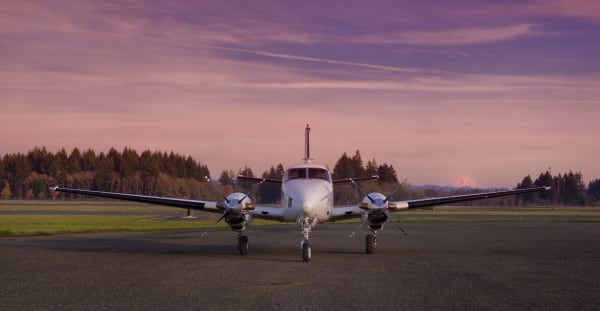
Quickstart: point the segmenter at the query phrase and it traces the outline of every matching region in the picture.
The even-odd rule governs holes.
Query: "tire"
[[[247,255],[248,253],[248,242],[249,240],[247,236],[240,236],[238,242],[238,247],[241,255]]]
[[[311,251],[310,244],[307,242],[309,241],[304,241],[301,246],[302,256],[303,263],[304,262],[309,262],[311,259]]]
[[[374,236],[369,234],[370,235],[367,235],[365,240],[366,248],[366,253],[369,254],[373,254],[375,250],[376,240]]]

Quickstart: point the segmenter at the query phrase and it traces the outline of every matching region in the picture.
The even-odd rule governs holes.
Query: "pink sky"
[[[586,181],[600,177],[598,133],[600,129],[600,1],[523,1],[491,4],[441,0],[391,4],[387,1],[364,2],[280,1],[114,1],[6,1],[0,8],[0,154],[26,151],[38,145],[53,151],[75,147],[105,151],[112,147],[173,151],[191,156],[207,165],[215,177],[224,169],[237,170],[249,165],[257,174],[281,162],[287,167],[303,157],[303,133],[306,122],[312,126],[312,157],[331,168],[342,153],[360,150],[364,160],[373,159],[393,165],[400,180],[407,179],[411,183],[448,185],[473,182],[481,187],[512,187],[526,174],[536,175],[550,167],[555,175],[570,170],[581,171]]]

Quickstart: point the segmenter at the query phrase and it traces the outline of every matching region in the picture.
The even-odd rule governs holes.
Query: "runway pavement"
[[[245,256],[238,255],[235,235],[228,231],[217,231],[202,239],[199,231],[89,233],[0,239],[0,310],[60,309],[65,310],[163,310],[167,309],[184,310],[415,310],[433,309],[454,310],[600,310],[600,227],[597,222],[503,222],[428,222],[403,224],[408,237],[390,223],[380,235],[376,254],[364,255],[364,231],[351,240],[348,236],[356,225],[331,224],[318,226],[311,236],[313,259],[308,264],[301,261],[299,228],[292,226],[260,228],[258,233],[250,232],[250,254]]]

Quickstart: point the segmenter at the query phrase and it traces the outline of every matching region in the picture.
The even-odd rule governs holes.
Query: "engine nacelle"
[[[373,192],[365,196],[362,201],[359,205],[359,209],[360,208],[364,210],[372,210],[376,209],[387,208],[387,204],[385,201],[386,197],[382,194],[378,192]]]
[[[363,210],[367,211],[366,216],[369,226],[373,229],[378,230],[382,228],[384,224],[388,221],[389,217],[388,212],[387,214],[388,204],[386,198],[383,194],[377,192],[373,192],[366,195],[359,206]]]
[[[382,229],[384,224],[389,220],[389,216],[385,210],[375,210],[368,214],[367,217],[368,222],[371,229],[375,229],[378,230]]]
[[[246,194],[239,192],[234,192],[227,196],[227,199],[223,202],[217,204],[217,207],[222,210],[227,210],[240,212],[244,210],[254,210],[255,207],[250,198]]]

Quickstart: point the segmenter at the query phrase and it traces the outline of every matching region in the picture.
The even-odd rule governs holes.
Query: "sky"
[[[279,163],[288,166],[301,161],[304,151],[304,127],[311,125],[311,157],[332,169],[343,152],[353,155],[358,149],[363,159],[393,165],[400,180],[407,179],[410,184],[465,185],[480,187],[513,187],[528,173],[534,178],[550,167],[553,174],[580,170],[586,182],[600,177],[600,7],[600,0],[446,1],[184,1],[50,1],[5,0],[0,7],[0,155],[27,151],[41,145],[54,152],[75,147],[107,152],[110,147],[171,151],[190,156],[208,166],[214,177],[225,169],[238,170],[248,165],[257,175]]]

